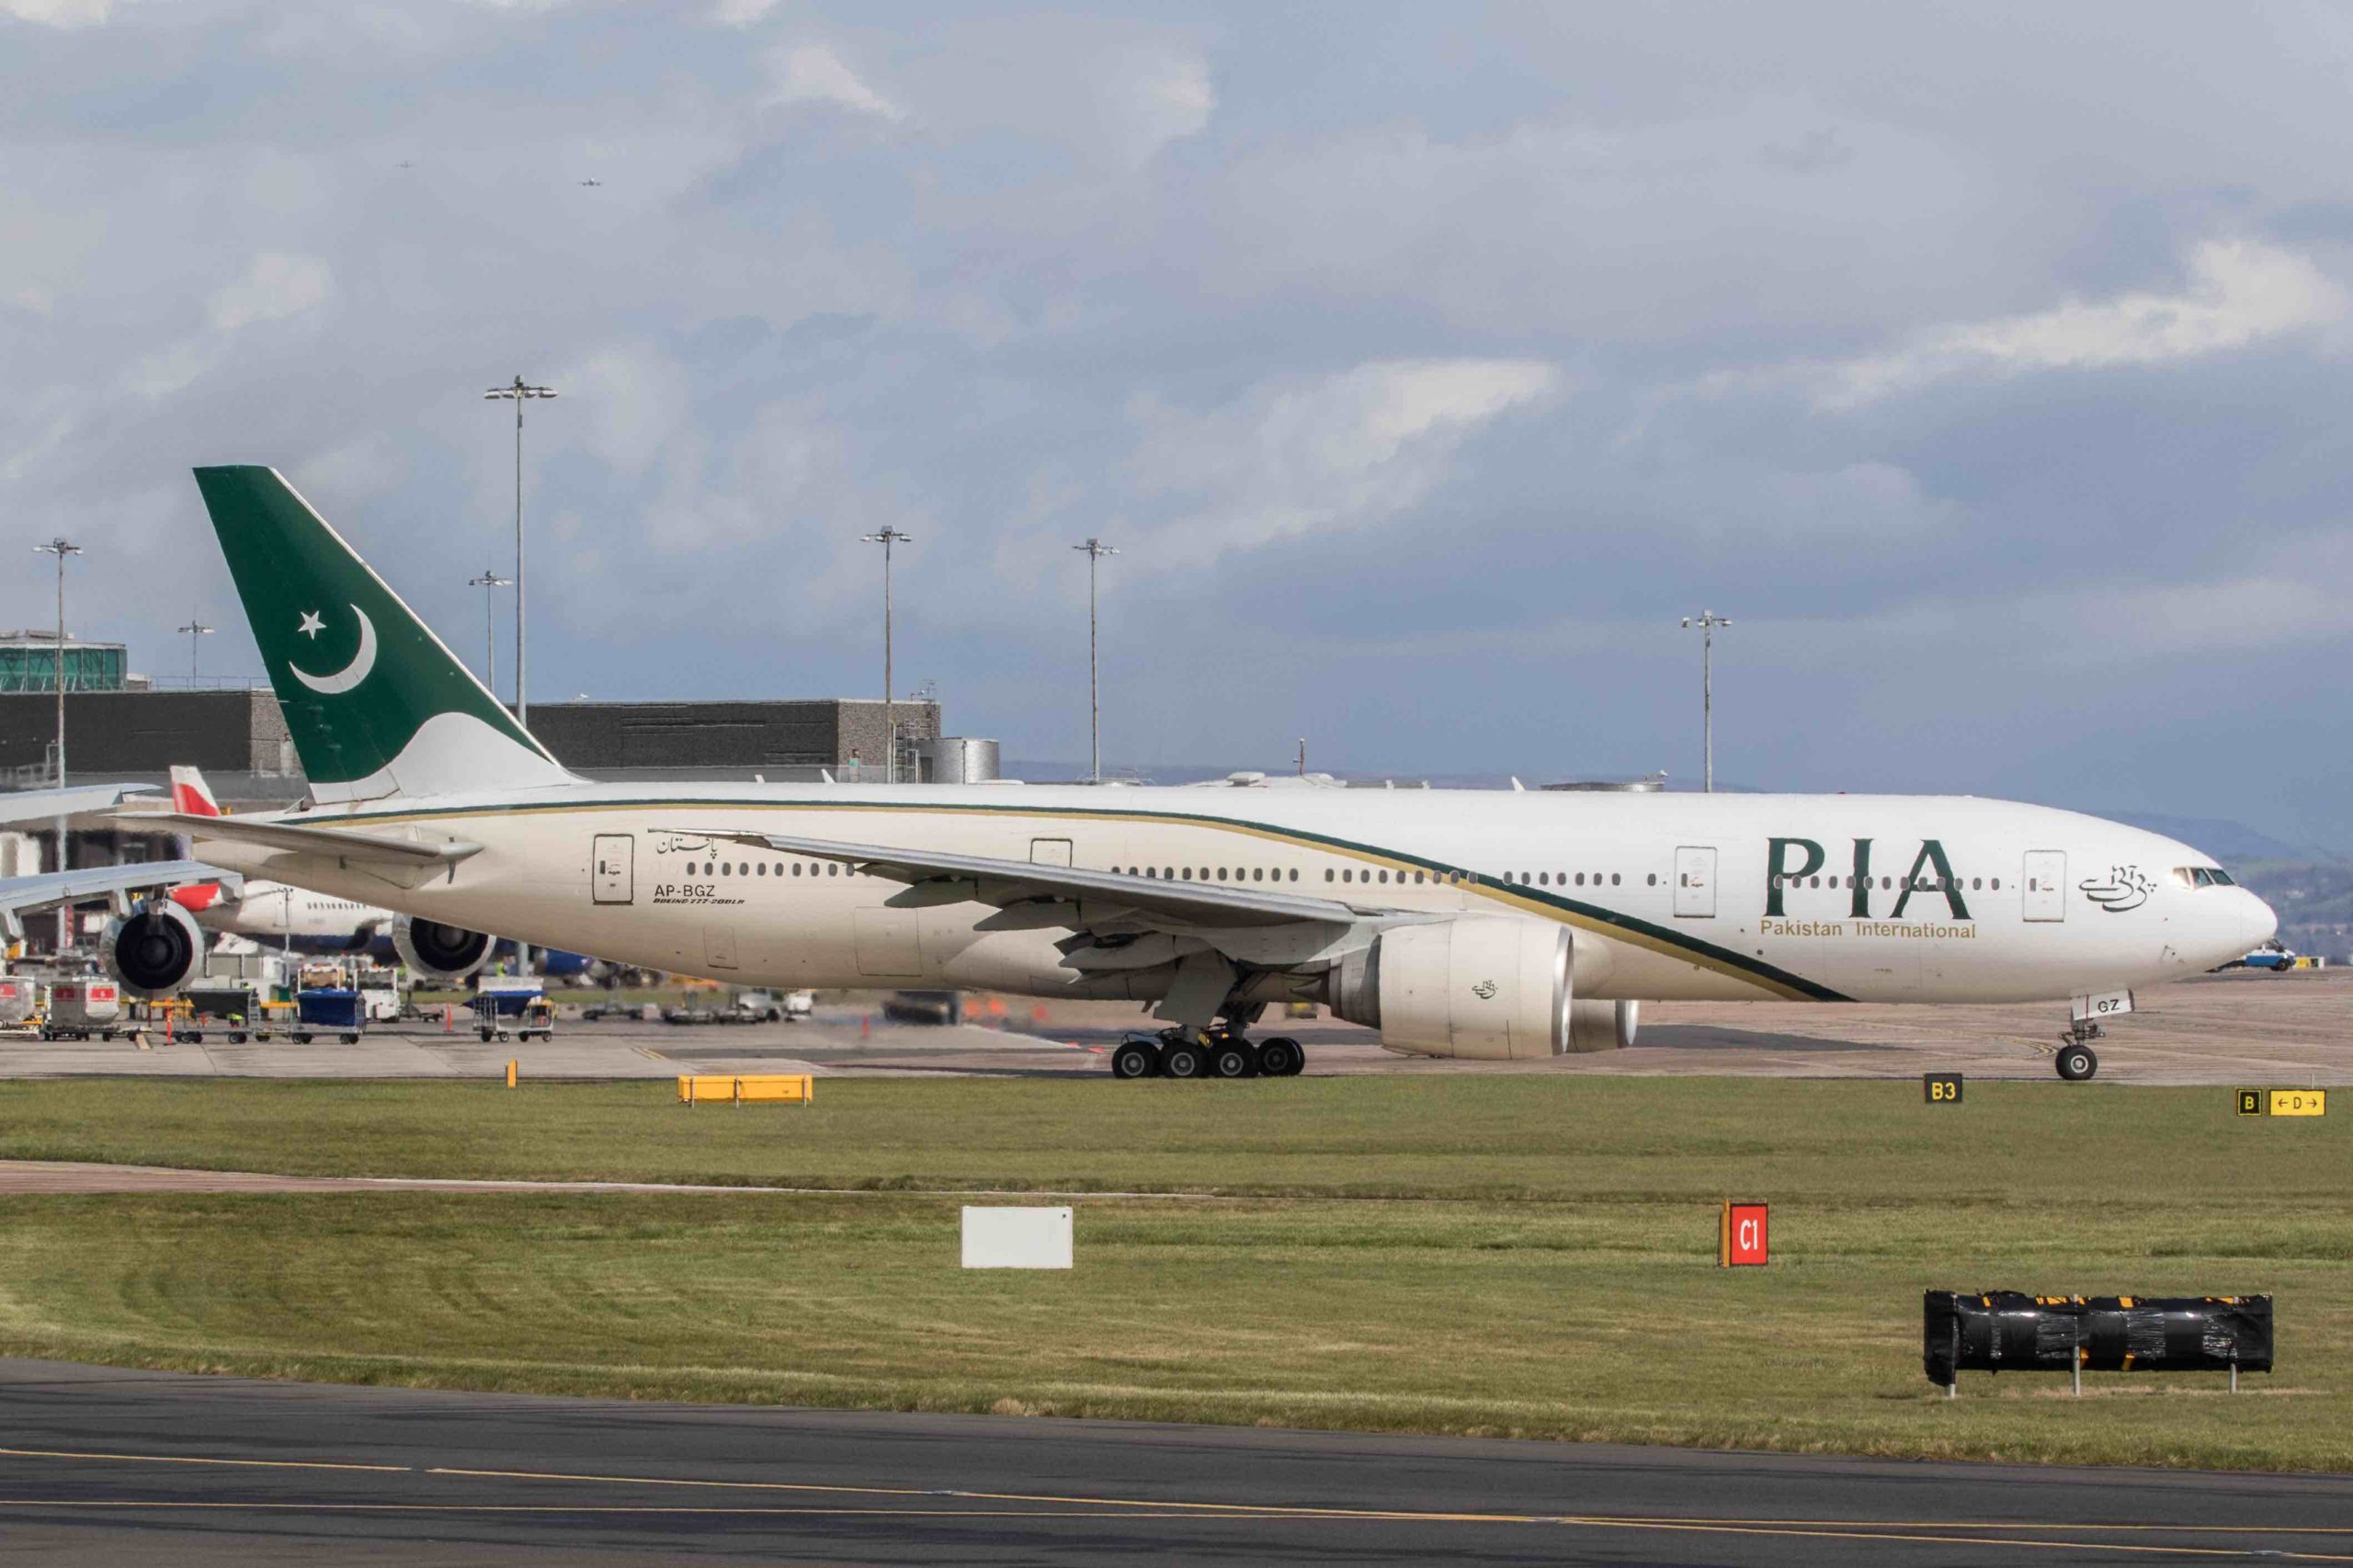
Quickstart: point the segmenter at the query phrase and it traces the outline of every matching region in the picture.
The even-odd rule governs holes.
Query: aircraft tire
[[[1206,1064],[1204,1054],[1198,1046],[1185,1041],[1164,1047],[1160,1053],[1160,1075],[1174,1079],[1198,1079],[1203,1076]]]
[[[1210,1058],[1210,1067],[1214,1075],[1222,1079],[1240,1079],[1256,1075],[1258,1069],[1257,1051],[1247,1040],[1235,1037],[1229,1037],[1216,1046]]]
[[[2057,1058],[2057,1071],[2062,1079],[2071,1082],[2087,1081],[2096,1075],[2097,1068],[2097,1054],[2087,1046],[2071,1045],[2063,1048]]]
[[[1288,1037],[1274,1037],[1258,1043],[1259,1072],[1268,1077],[1287,1077],[1298,1075],[1303,1068],[1303,1051],[1297,1041]]]
[[[1144,1078],[1156,1075],[1159,1070],[1158,1051],[1153,1045],[1141,1041],[1126,1041],[1116,1049],[1112,1057],[1111,1067],[1115,1078],[1125,1080]]]

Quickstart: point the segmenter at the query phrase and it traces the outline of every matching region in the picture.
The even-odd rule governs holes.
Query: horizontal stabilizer
[[[279,822],[168,812],[165,813],[123,813],[120,819],[148,828],[161,826],[202,840],[247,844],[280,852],[315,855],[354,863],[416,869],[455,863],[478,853],[483,846],[472,842],[423,840]]]

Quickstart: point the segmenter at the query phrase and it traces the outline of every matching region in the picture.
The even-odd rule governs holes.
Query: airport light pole
[[[61,535],[49,543],[32,547],[36,552],[52,554],[56,559],[56,636],[53,650],[56,695],[55,784],[62,790],[67,778],[66,755],[65,697],[66,690],[64,586],[67,558],[84,551]],[[74,908],[71,902],[59,905],[57,950],[61,959],[70,946]],[[62,814],[55,821],[58,862],[55,870],[66,870],[68,820]]]
[[[1120,553],[1117,549],[1104,544],[1097,538],[1092,537],[1072,548],[1086,553],[1089,560],[1089,672],[1091,758],[1089,783],[1100,784],[1099,700],[1097,612],[1097,574],[1100,559]]]
[[[1698,625],[1703,631],[1703,791],[1712,793],[1712,705],[1711,675],[1712,636],[1717,627],[1727,627],[1733,623],[1729,618],[1716,616],[1711,610],[1703,610],[1700,617],[1682,617],[1681,625],[1685,630]]]
[[[523,434],[525,403],[533,399],[554,399],[558,394],[552,388],[529,383],[518,373],[509,384],[486,390],[484,400],[513,400],[515,406],[515,516],[517,610],[516,710],[518,722],[528,723],[525,540],[523,519]]]
[[[176,630],[177,633],[188,635],[191,638],[191,689],[196,686],[199,676],[199,655],[201,636],[214,633],[215,629],[192,618],[191,621]]]
[[[485,588],[486,665],[484,684],[494,698],[495,677],[494,593],[496,588],[511,585],[513,580],[496,574],[494,569],[486,567],[484,573],[470,581],[468,585]]]
[[[885,783],[895,782],[896,751],[897,739],[893,701],[892,629],[892,552],[895,543],[910,541],[912,536],[887,525],[877,532],[860,536],[860,542],[879,543],[883,546],[885,560],[885,614],[884,635],[885,673],[884,683],[886,733]]]

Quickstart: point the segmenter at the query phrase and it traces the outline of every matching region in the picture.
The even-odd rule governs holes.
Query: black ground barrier
[[[2058,1297],[2004,1290],[1962,1292],[1928,1290],[1923,1299],[1923,1366],[1930,1381],[1952,1390],[1958,1371],[2067,1371],[2078,1377],[2085,1370],[2234,1372],[2272,1370],[2274,1303],[2268,1295],[2214,1297]]]

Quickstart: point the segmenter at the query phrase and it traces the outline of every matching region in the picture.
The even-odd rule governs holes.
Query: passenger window
[[[1997,877],[1990,880],[1989,886],[1992,891],[1998,891],[2001,885],[2000,881]]]
[[[1334,869],[1327,868],[1325,871],[1325,880],[1328,883],[1336,880]]]
[[[1389,871],[1384,869],[1377,872],[1380,882],[1386,884],[1390,879]]]
[[[1610,874],[1610,882],[1613,887],[1620,884],[1621,878],[1621,874],[1616,873]]]
[[[1647,885],[1654,887],[1657,883],[1657,879],[1655,873],[1652,873],[1647,875]]]
[[[826,867],[826,873],[829,877],[839,875],[841,869],[838,863],[828,863]]]
[[[1293,867],[1289,873],[1289,881],[1295,882],[1299,880],[1299,872],[1297,869]]]

